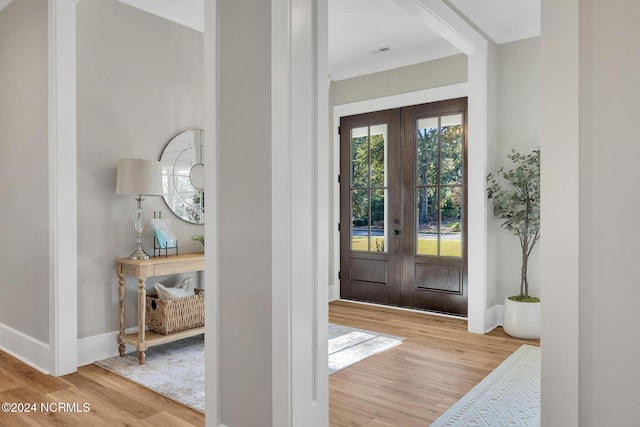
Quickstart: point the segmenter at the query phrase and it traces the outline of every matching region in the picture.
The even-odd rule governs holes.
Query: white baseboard
[[[487,333],[499,326],[502,326],[503,312],[503,305],[494,305],[485,312],[485,333]],[[383,307],[404,311],[409,311],[429,315],[461,319],[461,316],[457,316],[440,313],[414,309],[405,307],[389,306],[385,306]],[[360,304],[367,305],[376,306],[379,304],[361,301],[349,300],[344,300],[344,301],[356,304]],[[339,296],[331,300],[331,290],[332,286],[330,286],[330,301],[339,300]]]
[[[78,366],[84,366],[107,358],[116,356],[119,354],[118,349],[118,331],[114,331],[106,333],[78,339]],[[126,353],[135,351],[135,347],[130,345],[126,345]],[[137,328],[126,329],[126,333],[136,332]]]
[[[0,323],[0,349],[26,364],[46,374],[52,373],[53,361],[50,345],[34,338],[22,332]]]
[[[503,320],[504,306],[500,304],[496,304],[487,310],[485,314],[485,333],[487,333],[499,326],[502,326]]]
[[[329,302],[334,301],[340,299],[340,292],[339,285],[330,285],[329,288],[328,296],[329,298]]]

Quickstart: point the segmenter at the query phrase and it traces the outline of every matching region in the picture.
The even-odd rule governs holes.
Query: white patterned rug
[[[117,356],[96,362],[97,365],[201,412],[205,411],[204,378],[204,334],[149,348],[146,352],[145,364],[138,365],[137,351],[131,352],[122,357]],[[401,343],[405,339],[342,326],[329,324],[329,375],[381,351],[385,350]]]
[[[431,427],[508,426],[540,426],[540,348],[535,346],[523,345],[433,423]]]

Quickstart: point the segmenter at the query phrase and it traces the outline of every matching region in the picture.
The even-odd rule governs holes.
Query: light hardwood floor
[[[100,426],[110,427],[117,426],[179,427],[204,426],[204,415],[101,368],[94,365],[83,366],[75,373],[57,378],[45,375],[0,351],[0,402],[27,403],[35,403],[37,411],[28,413],[12,413],[0,412],[0,427],[25,426],[67,426],[71,427]],[[53,402],[78,403],[77,408],[70,408],[76,412],[42,412],[40,406],[41,402],[46,405]],[[83,403],[89,403],[88,412],[83,412]]]
[[[519,340],[508,336],[499,328],[486,335],[468,334],[465,320],[340,301],[330,303],[329,322],[399,336],[406,338],[402,344],[356,364],[331,376],[329,380],[330,426],[404,427],[427,426],[437,418],[493,370],[522,344],[539,345],[539,341]]]
[[[428,425],[496,367],[523,343],[539,345],[538,341],[523,341],[511,338],[498,329],[484,336],[466,333],[466,321],[341,301],[330,303],[329,322],[405,337],[401,345],[374,356],[331,376],[329,380],[330,426],[407,427]],[[38,411],[34,413],[0,413],[0,426],[162,426],[204,426],[204,415],[94,365],[82,366],[76,373],[57,378],[45,375],[0,351],[0,402],[36,403]],[[90,410],[86,412],[41,412],[40,405],[53,402],[76,403],[80,411],[83,403],[88,403]]]

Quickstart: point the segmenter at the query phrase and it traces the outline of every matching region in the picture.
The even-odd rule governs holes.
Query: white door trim
[[[219,315],[220,311],[219,264],[219,245],[218,232],[219,228],[218,205],[219,138],[217,98],[218,94],[217,39],[217,0],[204,1],[204,26],[203,37],[204,46],[203,50],[204,62],[204,131],[206,148],[205,153],[205,162],[208,166],[205,175],[205,184],[209,201],[209,207],[205,213],[205,272],[205,287],[212,298],[205,298],[205,363],[208,368],[205,371],[205,402],[206,412],[205,423],[207,427],[221,426],[219,370]]]
[[[76,0],[48,0],[48,44],[49,48],[48,99],[49,197],[49,312],[51,361],[50,372],[57,377],[77,370],[77,210],[76,119]]]
[[[273,426],[328,426],[327,326],[328,320],[328,290],[326,276],[328,269],[328,228],[329,212],[327,208],[329,160],[328,147],[319,141],[327,141],[328,100],[327,63],[327,2],[314,0],[272,0],[272,213],[273,229],[272,255],[272,376]]]

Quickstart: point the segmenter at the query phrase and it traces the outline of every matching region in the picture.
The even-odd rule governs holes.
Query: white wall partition
[[[327,216],[320,212],[328,195],[327,186],[328,155],[317,142],[328,133],[319,126],[319,116],[326,124],[327,96],[326,79],[318,75],[326,69],[326,3],[310,0],[249,1],[253,13],[247,14],[248,2],[217,0],[215,10],[208,8],[205,18],[205,83],[207,98],[207,134],[215,135],[215,172],[206,176],[207,188],[217,188],[215,229],[205,228],[208,243],[217,236],[217,243],[207,246],[207,286],[216,289],[217,300],[207,306],[207,320],[214,316],[218,323],[218,347],[207,346],[207,366],[219,367],[216,374],[207,374],[207,425],[323,426],[328,424],[327,332]],[[208,28],[216,28],[215,37],[207,34]],[[215,324],[206,323],[208,333]],[[251,410],[247,411],[246,401],[251,401]]]
[[[541,48],[542,196],[541,214],[543,235],[541,242],[542,316],[542,369],[541,386],[543,426],[628,426],[637,424],[637,386],[640,381],[640,369],[637,361],[640,348],[637,338],[637,303],[640,298],[636,265],[640,235],[635,219],[640,216],[638,159],[640,151],[635,135],[640,87],[636,77],[640,58],[636,45],[640,30],[637,24],[640,6],[636,1],[620,0],[605,2],[578,0],[563,1],[543,0]]]
[[[581,26],[579,0],[559,2],[542,0],[541,61],[541,125],[544,130],[541,137],[541,227],[543,236],[540,243],[541,249],[542,372],[541,377],[542,425],[571,427],[586,424],[587,420],[579,420],[580,401],[579,394],[580,381],[579,326],[580,300],[580,208],[579,204],[580,184],[580,104],[579,81],[580,73],[579,38]],[[624,425],[604,421],[605,425]]]

